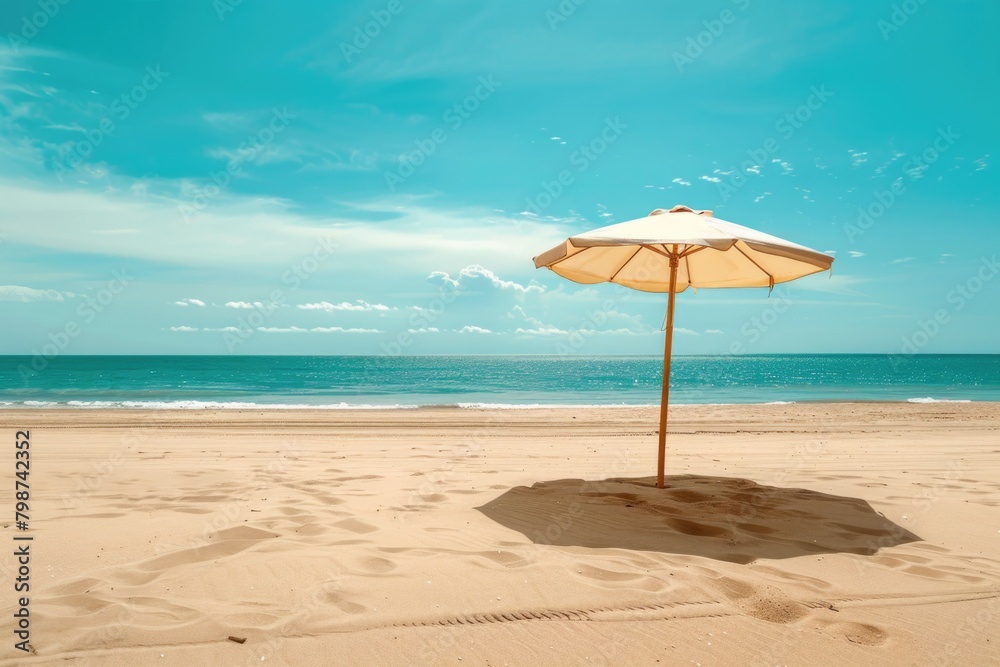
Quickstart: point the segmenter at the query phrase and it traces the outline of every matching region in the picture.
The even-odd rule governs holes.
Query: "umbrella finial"
[[[659,208],[652,211],[648,217],[650,217],[666,213],[677,213],[682,212],[693,213],[699,215],[703,215],[707,217],[713,217],[713,211],[709,210],[696,210],[684,205],[675,205],[673,208],[668,210]]]

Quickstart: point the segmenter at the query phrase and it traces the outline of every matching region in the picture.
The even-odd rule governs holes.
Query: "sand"
[[[427,409],[407,411],[0,411],[10,459],[0,499],[9,508],[3,538],[13,552],[14,432],[31,429],[31,657],[14,650],[15,558],[0,558],[4,628],[0,664],[119,665],[304,665],[337,664],[551,665],[1000,664],[1000,404],[842,404],[679,407],[671,411],[667,490],[655,490],[655,408],[500,410]]]

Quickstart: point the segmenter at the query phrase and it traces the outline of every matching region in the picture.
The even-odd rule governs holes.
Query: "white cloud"
[[[783,170],[782,174],[792,173],[793,169],[791,163],[777,158],[773,158],[771,162],[777,164],[781,166]]]
[[[700,335],[699,332],[687,328],[681,327],[675,327],[673,332],[688,335],[692,335],[696,336]]]
[[[894,163],[901,158],[905,156],[905,153],[894,150],[891,158],[875,170],[875,175],[881,175]]]
[[[691,182],[678,177],[673,179],[672,182],[673,183],[683,186],[690,186]]]
[[[868,161],[867,157],[868,153],[867,151],[856,151],[853,149],[847,149],[851,159],[852,166],[857,167],[864,163]]]
[[[45,290],[15,285],[0,286],[0,301],[13,301],[22,302],[45,301],[54,301],[59,302],[64,301],[66,297],[72,297],[76,295],[71,292],[61,292],[53,289]]]
[[[713,183],[719,183],[722,181],[718,177],[703,175],[698,178],[702,180]]]
[[[206,303],[198,299],[182,299],[175,302],[175,306],[176,305],[184,307],[191,306],[205,307]]]
[[[725,333],[721,330],[715,329],[710,329],[705,331],[706,334],[723,334]]]
[[[545,292],[545,288],[533,281],[527,285],[520,284],[514,281],[504,280],[492,271],[479,265],[468,265],[460,271],[457,278],[453,279],[447,272],[439,271],[432,272],[427,276],[430,282],[438,282],[444,285],[448,285],[459,290],[473,290],[473,282],[477,280],[484,280],[494,287],[501,290],[509,290],[521,296],[532,292],[539,293]]]
[[[906,258],[901,258],[892,260],[892,264],[898,264],[905,263],[911,261],[915,259],[914,257],[904,257]]]
[[[434,333],[438,333],[441,331],[435,327],[422,327],[417,329],[408,329],[408,333],[413,334]]]
[[[989,154],[987,154],[982,157],[975,160],[974,161],[977,166],[975,171],[981,171],[987,168],[988,166],[987,158],[990,158]]]
[[[194,327],[186,326],[178,326],[176,327],[170,327],[170,331],[177,332],[195,332],[200,330]]]
[[[289,327],[257,327],[257,331],[268,333],[351,333],[380,334],[385,332],[376,329],[362,328],[324,327],[303,328],[295,326]]]
[[[451,265],[465,266],[489,262],[493,271],[512,271],[524,266],[525,253],[549,248],[571,233],[571,220],[503,215],[485,208],[449,208],[435,204],[423,205],[423,197],[388,197],[377,201],[355,202],[344,213],[305,215],[290,202],[279,199],[243,196],[229,189],[211,200],[200,210],[192,210],[199,188],[189,180],[137,179],[108,174],[88,178],[89,183],[51,187],[47,184],[0,178],[0,191],[7,242],[58,252],[101,255],[185,266],[244,267],[273,272],[275,282],[285,271],[310,257],[326,257],[319,271],[369,269],[376,264],[387,271],[399,266],[413,267],[416,257],[425,269]],[[97,234],[93,231],[121,228],[136,230],[126,234]],[[391,216],[393,225],[371,224],[368,220]]]
[[[860,251],[850,250],[852,251],[848,251],[848,255],[853,258],[859,258],[865,255],[865,253]]]
[[[226,308],[241,309],[253,309],[257,308],[262,309],[264,308],[264,303],[257,301],[253,302],[231,301],[224,304]]]
[[[772,194],[771,192],[765,192],[758,196],[754,199],[754,203],[758,203],[766,197]]]
[[[492,334],[493,332],[491,330],[477,326],[467,325],[458,330],[458,333],[464,333],[487,334]]]
[[[305,310],[322,310],[328,312],[341,311],[364,312],[398,310],[395,308],[391,308],[383,304],[372,304],[358,298],[355,303],[345,302],[336,304],[327,302],[309,303],[297,305],[297,308]]]
[[[515,330],[515,334],[526,335],[538,335],[542,336],[557,335],[569,335],[570,331],[563,330],[553,326],[544,326],[540,328],[530,329],[518,328]]]

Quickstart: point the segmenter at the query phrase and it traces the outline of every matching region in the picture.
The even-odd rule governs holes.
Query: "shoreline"
[[[368,404],[334,403],[324,404],[280,403],[259,403],[235,401],[98,401],[90,402],[72,401],[64,402],[34,401],[20,402],[0,401],[0,414],[12,411],[80,411],[121,410],[139,412],[190,412],[218,410],[235,412],[254,411],[281,412],[339,412],[454,410],[534,410],[629,409],[660,408],[658,403],[601,403],[589,404],[460,402],[450,403],[400,404]],[[1000,399],[938,399],[931,397],[914,397],[906,399],[851,399],[847,400],[819,399],[788,401],[742,402],[670,403],[670,408],[688,409],[703,407],[760,407],[802,405],[955,405],[970,404],[981,405],[1000,404]]]

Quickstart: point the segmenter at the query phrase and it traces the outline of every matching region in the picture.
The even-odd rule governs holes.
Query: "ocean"
[[[290,408],[405,408],[430,405],[518,407],[616,405],[655,405],[659,402],[662,359],[652,356],[61,356],[48,359],[4,355],[0,359],[0,409],[21,407],[248,408],[259,406]],[[671,404],[729,404],[822,401],[1000,401],[1000,355],[915,355],[910,357],[882,355],[743,355],[739,356],[683,356],[673,359]]]

